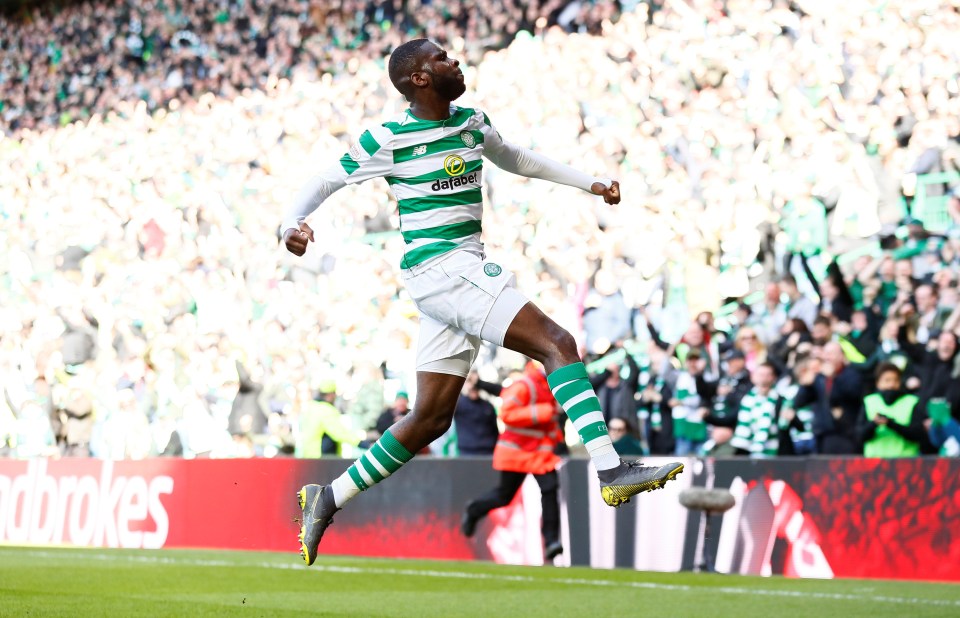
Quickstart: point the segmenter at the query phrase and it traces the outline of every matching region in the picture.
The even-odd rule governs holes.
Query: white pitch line
[[[510,582],[533,583],[552,583],[570,585],[605,587],[618,587],[685,592],[704,592],[751,596],[759,596],[888,603],[911,605],[924,605],[960,608],[960,600],[947,600],[801,591],[723,586],[719,587],[596,579],[570,578],[536,578],[531,576],[468,572],[345,566],[316,564],[311,567],[294,563],[290,564],[258,561],[240,563],[233,561],[183,558],[175,557],[71,552],[27,551],[21,553],[38,558],[73,558],[81,560],[120,561],[205,567],[252,567],[272,569],[355,574],[369,574],[447,579],[479,579]]]

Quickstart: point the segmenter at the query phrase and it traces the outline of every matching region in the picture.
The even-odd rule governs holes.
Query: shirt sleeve
[[[578,188],[590,193],[593,183],[600,182],[609,187],[612,180],[592,176],[542,155],[504,140],[492,125],[485,113],[482,129],[484,136],[484,155],[497,166],[505,170],[525,177],[541,179]]]
[[[281,234],[288,229],[296,228],[326,200],[334,193],[348,184],[356,184],[372,178],[384,176],[392,169],[393,161],[389,130],[383,127],[377,127],[364,132],[360,137],[340,159],[309,180],[300,191],[283,216]]]

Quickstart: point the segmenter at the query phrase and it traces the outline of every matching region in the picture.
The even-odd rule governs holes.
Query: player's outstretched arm
[[[497,166],[507,171],[527,177],[541,179],[578,188],[602,197],[607,204],[618,204],[620,200],[619,182],[607,179],[599,178],[584,173],[572,167],[553,160],[543,155],[504,140],[492,126],[488,125],[484,128],[484,155]]]
[[[298,256],[302,256],[306,252],[307,243],[314,240],[314,232],[305,221],[306,217],[315,211],[321,204],[335,192],[346,185],[346,179],[347,175],[339,163],[335,163],[321,173],[309,180],[304,186],[284,214],[281,228],[283,241],[288,251]]]
[[[347,185],[359,183],[371,178],[383,176],[391,169],[393,161],[392,150],[390,144],[391,132],[383,127],[375,127],[365,132],[341,158],[319,174],[310,179],[297,196],[284,215],[281,231],[284,243],[288,250],[299,257],[305,253],[308,242],[314,241],[313,231],[304,220],[335,192]]]

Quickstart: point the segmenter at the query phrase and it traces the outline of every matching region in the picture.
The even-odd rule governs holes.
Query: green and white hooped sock
[[[615,468],[620,464],[620,459],[613,446],[607,431],[599,401],[594,390],[589,381],[585,366],[581,361],[558,369],[547,377],[548,383],[557,401],[565,411],[576,429],[593,462],[597,471]]]
[[[338,508],[359,493],[389,476],[414,457],[388,430],[381,437],[370,449],[359,458],[339,477],[331,483],[335,503]]]

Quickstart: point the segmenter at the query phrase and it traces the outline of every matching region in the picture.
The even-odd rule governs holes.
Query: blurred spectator
[[[497,414],[493,404],[481,396],[477,371],[472,371],[468,376],[458,400],[455,416],[457,443],[459,454],[467,456],[484,455],[492,455],[499,435],[499,430],[497,424]]]
[[[697,455],[707,438],[707,430],[704,419],[712,394],[712,384],[708,384],[704,377],[704,369],[706,364],[698,350],[694,348],[687,353],[684,362],[684,368],[677,372],[673,388],[673,396],[670,402],[674,435],[676,442],[674,454],[678,456]]]
[[[863,409],[858,425],[858,433],[863,444],[863,452],[865,456],[887,458],[916,456],[920,454],[920,444],[925,434],[921,416],[917,411],[918,397],[903,391],[901,381],[901,370],[891,363],[884,363],[877,368],[876,392],[864,398]]]
[[[108,413],[103,422],[97,425],[95,433],[99,432],[103,444],[102,448],[98,445],[92,449],[94,455],[106,459],[120,460],[127,459],[143,459],[152,455],[152,438],[147,418],[140,409],[135,392],[130,388],[124,388],[116,393],[114,406]]]
[[[382,371],[375,369],[367,362],[355,368],[354,378],[360,382],[360,386],[349,407],[347,414],[358,427],[365,428],[375,427],[377,421],[384,408],[384,384]]]
[[[705,407],[700,409],[704,422],[709,425],[709,439],[704,445],[703,450],[708,454],[716,456],[733,454],[733,449],[729,444],[737,423],[741,401],[752,387],[750,373],[747,369],[743,353],[735,348],[724,353],[723,357],[721,377],[717,384],[711,408]]]
[[[767,360],[773,363],[781,369],[794,366],[797,354],[802,344],[807,344],[807,348],[813,339],[805,322],[798,318],[791,318],[784,323],[780,330],[780,336],[770,347]]]
[[[777,421],[781,405],[781,399],[774,388],[777,379],[775,367],[770,363],[761,363],[750,373],[753,386],[741,401],[737,417],[737,424],[730,444],[735,448],[737,453],[756,457],[777,456],[779,446]]]
[[[740,352],[744,357],[746,369],[751,372],[758,366],[767,362],[767,350],[755,331],[749,327],[745,327],[738,330],[734,344],[734,349]]]
[[[249,373],[240,361],[236,361],[236,368],[238,376],[238,391],[233,402],[229,418],[228,430],[233,434],[263,434],[266,427],[267,418],[260,404],[259,399],[263,389],[262,385],[254,381]]]
[[[302,458],[318,458],[325,455],[339,456],[343,445],[357,446],[366,436],[365,431],[349,427],[340,411],[333,405],[337,398],[336,385],[333,381],[325,380],[319,385],[316,397],[311,401],[303,401],[299,411],[299,424],[296,445],[295,456]]]
[[[800,387],[798,382],[799,376],[809,372],[815,373],[819,371],[819,359],[807,356],[796,362],[794,378],[789,384],[785,385],[783,393],[784,401],[778,420],[778,427],[780,436],[778,453],[782,455],[808,455],[818,453],[814,430],[814,413],[810,404],[802,405],[797,405],[796,396]]]
[[[645,385],[640,392],[641,417],[646,419],[644,431],[651,454],[673,454],[675,447],[672,415],[669,404],[672,397],[673,388],[668,379],[673,371],[669,357],[651,340],[649,354],[648,372]]]
[[[641,442],[636,434],[636,430],[632,430],[624,418],[617,417],[610,420],[607,424],[608,432],[613,443],[614,448],[621,457],[646,455],[645,450]]]
[[[812,272],[808,275],[816,293],[820,298],[818,310],[821,314],[825,313],[833,316],[840,322],[850,323],[852,319],[854,300],[835,263],[831,263],[826,276],[818,283]]]
[[[90,455],[90,443],[95,423],[93,400],[86,388],[81,386],[75,381],[76,386],[64,393],[64,400],[58,410],[60,421],[60,433],[56,436],[64,455],[72,457],[85,457]]]
[[[939,334],[929,350],[920,345],[901,340],[901,344],[918,367],[919,383],[919,394],[921,408],[925,409],[931,399],[938,398],[945,400],[949,406],[952,414],[956,414],[960,409],[960,367],[957,340],[957,335],[952,332],[946,331]]]
[[[850,331],[847,335],[846,338],[865,359],[869,359],[877,350],[879,334],[879,329],[872,329],[867,312],[863,310],[857,310],[852,313],[851,318]]]
[[[770,345],[777,341],[787,320],[787,315],[781,303],[781,286],[776,282],[768,282],[765,287],[762,301],[751,307],[751,316],[745,324],[755,327],[761,335],[764,343]],[[805,321],[801,320],[806,328],[808,328]],[[797,330],[794,326],[789,332]]]
[[[582,318],[587,350],[594,353],[601,353],[610,346],[612,342],[620,341],[630,333],[631,323],[631,309],[627,306],[617,284],[616,276],[608,269],[602,268],[595,273],[593,285],[584,302]]]
[[[727,341],[734,340],[739,329],[751,322],[753,317],[751,307],[744,302],[740,301],[729,320],[730,326],[726,334]]]
[[[793,275],[786,275],[780,279],[780,293],[786,299],[783,303],[783,308],[787,318],[800,318],[808,327],[812,327],[817,314],[817,307],[809,297],[801,293],[796,280]]]
[[[640,379],[640,369],[631,354],[625,352],[623,366],[619,363],[610,363],[604,371],[591,377],[590,381],[598,397],[605,420],[608,424],[614,418],[624,418],[628,423],[635,422],[637,415],[637,405],[635,397]],[[619,344],[611,349],[622,349]],[[628,375],[625,380],[622,375],[625,371]]]
[[[410,412],[409,401],[409,394],[405,391],[398,391],[396,395],[393,403],[390,407],[383,411],[377,421],[375,428],[377,434],[381,435],[387,431],[387,429]]]
[[[928,418],[924,420],[924,425],[928,432],[928,436],[932,446],[942,455],[949,456],[960,456],[960,423],[957,416],[952,414],[949,403],[944,398],[933,398],[927,401],[926,410]]]
[[[661,339],[659,333],[652,323],[648,322],[648,329],[652,339],[660,349],[666,350],[682,362],[686,359],[687,354],[695,350],[698,355],[703,362],[705,379],[716,381],[719,376],[719,346],[717,341],[708,340],[708,334],[700,323],[694,321],[689,326],[681,339],[672,345]],[[744,329],[739,329],[738,334]]]
[[[923,284],[916,287],[913,294],[916,313],[916,339],[918,343],[925,344],[930,340],[932,332],[939,332],[949,316],[949,312],[940,309],[937,288],[929,284]]]
[[[799,389],[794,400],[795,410],[808,406],[814,410],[813,429],[817,443],[817,452],[823,454],[855,454],[859,452],[859,443],[856,437],[856,425],[863,398],[863,389],[860,373],[846,362],[841,346],[833,341],[823,347],[822,358],[818,364],[807,363],[798,377]]]
[[[901,346],[899,337],[900,325],[896,319],[891,319],[886,321],[880,329],[879,340],[872,354],[861,364],[856,366],[866,373],[873,373],[881,363],[888,362],[895,364],[902,372],[907,370],[910,359],[907,353]]]
[[[14,435],[8,438],[8,444],[15,448],[16,455],[20,458],[45,457],[59,454],[48,416],[43,408],[34,401],[26,401],[18,410],[14,427]]]
[[[787,236],[786,250],[789,256],[797,254],[803,257],[809,257],[816,256],[826,251],[828,247],[828,240],[827,217],[824,204],[812,194],[809,185],[801,185],[801,189],[793,199],[786,203],[783,209],[781,224]],[[788,264],[786,271],[791,271]]]
[[[834,339],[834,323],[832,317],[824,314],[816,316],[811,329],[811,340],[814,346],[822,347]]]

